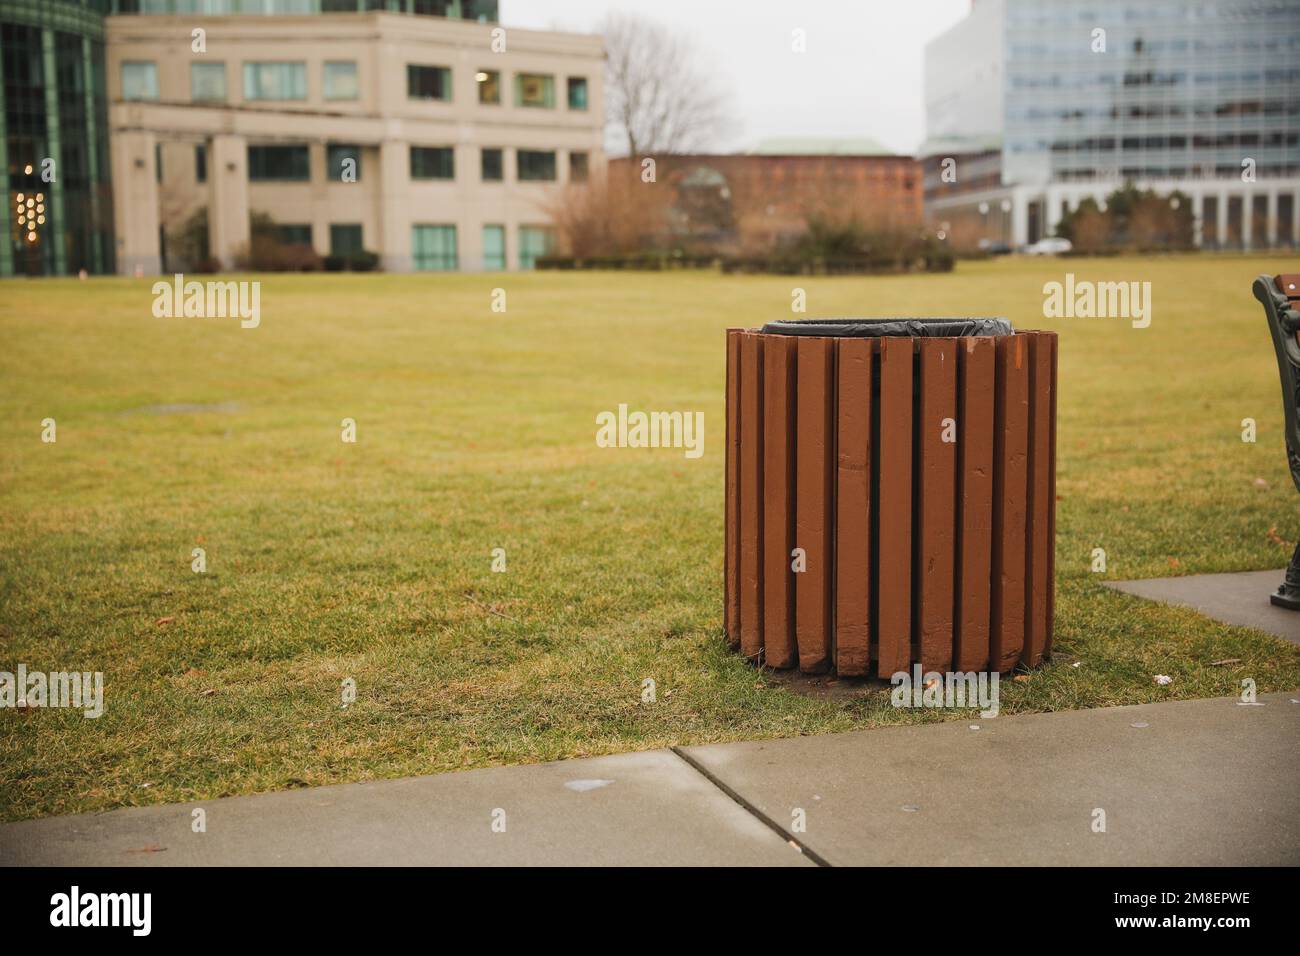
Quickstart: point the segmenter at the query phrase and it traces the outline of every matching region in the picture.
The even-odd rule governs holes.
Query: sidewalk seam
[[[668,748],[692,768],[729,797],[742,808],[780,836],[786,842],[793,845],[801,853],[820,867],[830,868],[832,864],[786,830],[779,824],[747,800],[704,766],[686,753],[678,745]]]

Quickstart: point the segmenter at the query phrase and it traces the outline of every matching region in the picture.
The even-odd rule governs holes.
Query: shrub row
[[[563,271],[612,270],[663,271],[677,269],[719,269],[725,274],[752,273],[790,275],[852,275],[900,273],[917,271],[946,272],[954,269],[954,258],[951,252],[944,250],[932,250],[912,258],[865,256],[826,258],[805,258],[794,256],[748,257],[640,255],[579,257],[552,255],[538,258],[535,263],[537,269]]]

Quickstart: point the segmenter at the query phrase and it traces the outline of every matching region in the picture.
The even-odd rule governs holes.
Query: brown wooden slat
[[[1057,501],[1056,482],[1057,402],[1059,353],[1059,338],[1057,332],[1046,333],[1050,340],[1052,356],[1051,365],[1051,410],[1049,485],[1049,534],[1047,583],[1048,587],[1047,628],[1044,650],[1044,657],[1051,657],[1054,636],[1056,529],[1056,505]]]
[[[873,340],[846,338],[839,340],[836,370],[837,398],[836,418],[837,473],[836,504],[835,671],[842,675],[867,675],[870,667],[870,521]]]
[[[1052,486],[1050,473],[1051,463],[1052,345],[1049,335],[1035,332],[1027,334],[1029,349],[1029,417],[1028,432],[1026,553],[1025,638],[1021,659],[1028,667],[1040,664],[1047,641],[1048,600],[1051,588],[1049,576],[1049,554],[1053,543],[1050,535]]]
[[[919,658],[925,670],[951,671],[954,634],[953,623],[953,601],[955,530],[957,341],[949,338],[922,338],[919,343],[919,405],[917,497],[918,515],[914,570],[918,603],[916,611]],[[946,422],[951,431],[952,442],[942,440]]]
[[[740,645],[742,654],[755,663],[759,662],[763,646],[762,600],[763,586],[762,543],[763,496],[762,337],[756,333],[746,332],[741,341],[740,423],[741,433],[740,481],[741,494],[740,527]]]
[[[994,443],[994,514],[992,611],[990,641],[990,667],[1002,671],[1010,670],[1019,660],[1024,642],[1025,550],[1027,467],[1029,359],[1026,334],[1019,333],[997,339]]]
[[[739,519],[740,497],[739,479],[740,441],[739,413],[740,409],[740,355],[741,329],[728,329],[726,335],[726,427],[724,549],[724,630],[728,643],[733,649],[739,647],[740,640],[739,573]]]
[[[795,534],[795,470],[797,337],[770,335],[764,337],[764,473],[763,480],[764,506],[764,654],[766,665],[778,668],[794,667],[797,659],[794,624],[795,602],[795,578],[790,564]]]
[[[959,358],[958,524],[954,659],[956,671],[982,671],[988,667],[989,651],[993,501],[995,339],[977,337],[960,340]]]
[[[822,672],[831,664],[831,620],[832,550],[833,460],[834,340],[799,336],[797,377],[798,383],[797,418],[798,431],[796,529],[796,546],[805,550],[808,570],[796,575],[796,632],[800,669],[808,673]]]
[[[913,368],[913,340],[901,338],[882,338],[880,342],[879,440],[878,451],[877,569],[876,584],[877,675],[887,679],[895,672],[909,670],[911,650],[912,482]]]

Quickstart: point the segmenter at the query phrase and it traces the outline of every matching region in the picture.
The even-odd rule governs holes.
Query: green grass
[[[153,319],[148,280],[7,281],[0,300],[0,670],[103,670],[107,712],[97,721],[58,709],[0,710],[0,820],[711,741],[807,734],[956,716],[891,709],[884,691],[849,700],[810,699],[775,685],[722,648],[721,617],[724,328],[788,316],[792,285],[808,289],[809,315],[1005,314],[1019,326],[1060,329],[1057,661],[1002,688],[1004,714],[1231,694],[1250,676],[1262,691],[1300,687],[1300,648],[1259,633],[1110,592],[1087,569],[1092,548],[1106,548],[1111,579],[1283,567],[1300,524],[1282,448],[1280,396],[1271,345],[1249,286],[1254,275],[1291,267],[1283,258],[1202,257],[965,263],[951,276],[799,279],[708,275],[263,276],[261,328],[243,331],[234,320]],[[1151,280],[1155,321],[1143,331],[1120,319],[1042,320],[1042,285],[1069,270],[1081,278]],[[706,412],[705,457],[688,462],[679,450],[597,449],[595,415],[622,402],[639,408]],[[162,415],[146,406],[237,403],[233,409]],[[490,312],[492,287],[507,288],[509,313]],[[1259,421],[1258,445],[1239,440],[1243,417]],[[359,443],[340,442],[342,418],[357,419]],[[209,573],[191,573],[190,550],[205,547]],[[507,549],[508,573],[490,573],[494,547]],[[57,419],[57,444],[39,441],[43,418]],[[357,703],[340,707],[343,679],[357,681]],[[658,703],[641,703],[643,678],[656,679]]]

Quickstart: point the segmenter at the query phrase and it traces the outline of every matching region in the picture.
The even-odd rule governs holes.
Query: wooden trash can
[[[1053,627],[1057,338],[1053,332],[1015,331],[1002,319],[833,320],[773,322],[759,330],[728,329],[724,630],[730,644],[756,665],[887,678],[918,663],[927,671],[1007,671],[1020,663],[1035,666],[1050,654]]]

